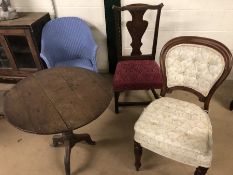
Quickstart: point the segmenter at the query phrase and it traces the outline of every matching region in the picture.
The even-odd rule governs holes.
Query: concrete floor
[[[135,122],[138,118],[144,107],[132,107],[122,108],[117,116],[114,112],[114,103],[112,101],[108,108],[98,119],[87,126],[75,131],[77,133],[88,132],[96,142],[97,140],[97,145],[91,146],[84,143],[80,143],[75,146],[72,151],[71,164],[71,169],[72,175],[134,175],[186,175],[192,175],[196,167],[188,166],[163,157],[144,149],[142,160],[142,166],[141,171],[137,172],[134,170],[133,139],[133,127]],[[29,134],[12,127],[3,117],[0,121],[0,175],[65,175],[63,163],[64,147],[54,148],[50,146],[52,136],[44,136]],[[210,116],[213,127],[214,146],[212,166],[207,174],[210,175],[233,175],[233,113],[228,110],[229,104],[233,97],[233,81],[226,81],[215,94],[210,105]],[[194,102],[197,98],[190,94],[177,91],[168,96],[170,96]],[[135,93],[126,93],[120,98],[129,98],[131,94],[134,99],[146,99],[152,95],[143,91]],[[5,90],[3,86],[0,84],[0,90]]]

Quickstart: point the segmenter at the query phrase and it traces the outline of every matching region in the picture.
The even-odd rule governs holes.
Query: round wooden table
[[[82,68],[52,68],[35,73],[15,85],[10,91],[6,93],[4,100],[4,112],[6,117],[11,124],[20,129],[27,132],[44,135],[62,133],[62,135],[57,135],[53,137],[53,145],[57,146],[61,144],[65,144],[65,156],[64,160],[66,175],[70,175],[70,155],[72,147],[78,142],[85,141],[89,144],[94,145],[95,143],[88,134],[74,134],[73,130],[77,129],[91,122],[100,116],[108,106],[112,97],[111,84],[108,79],[105,78],[99,74]]]

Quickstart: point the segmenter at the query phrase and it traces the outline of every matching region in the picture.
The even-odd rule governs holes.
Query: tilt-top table
[[[107,79],[96,73],[82,68],[52,68],[35,73],[25,79],[22,80],[17,84],[8,92],[6,94],[4,100],[4,112],[6,117],[11,124],[20,129],[27,132],[44,135],[62,133],[62,135],[55,135],[53,138],[53,145],[56,146],[65,143],[65,156],[64,160],[66,175],[70,175],[70,155],[72,147],[78,142],[85,141],[89,144],[94,145],[95,143],[88,134],[74,134],[73,130],[77,129],[91,122],[100,116],[108,106],[112,97],[111,85]]]

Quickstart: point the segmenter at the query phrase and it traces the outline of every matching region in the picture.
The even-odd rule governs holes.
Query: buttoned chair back
[[[54,67],[67,66],[78,67],[82,67],[90,70],[97,71],[96,58],[97,45],[96,44],[89,27],[83,20],[77,17],[63,17],[52,20],[45,25],[42,32],[41,47],[41,51],[40,55],[43,60],[46,64],[48,68]]]
[[[171,40],[164,46],[161,52],[160,62],[164,81],[163,85],[162,96],[164,96],[166,92],[176,89],[180,89],[189,91],[197,95],[201,101],[205,103],[205,109],[208,110],[209,102],[213,94],[219,85],[220,85],[230,72],[232,64],[232,56],[230,50],[221,43],[217,41],[210,39],[201,37],[187,36],[178,37]]]

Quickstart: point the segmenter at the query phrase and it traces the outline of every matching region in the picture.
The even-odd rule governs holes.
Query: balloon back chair
[[[161,93],[161,98],[152,102],[144,111],[134,126],[135,134],[134,138],[135,166],[138,171],[141,165],[142,146],[156,153],[179,162],[196,167],[195,175],[205,175],[211,164],[212,156],[212,127],[208,113],[209,103],[214,92],[225,79],[230,72],[232,65],[232,55],[228,48],[218,41],[206,38],[189,36],[175,38],[167,42],[161,51],[160,62],[163,79],[163,87]],[[192,103],[164,96],[166,93],[174,90],[184,90],[193,93],[198,96],[199,100],[205,104],[203,109]]]
[[[60,18],[57,18],[50,21],[45,25],[42,32],[41,47],[41,51],[40,55],[43,60],[48,68],[65,66],[80,67],[88,69],[93,71],[97,71],[96,58],[97,45],[94,40],[90,29],[88,25],[81,19],[77,17],[64,17]]]
[[[159,66],[155,61],[155,58],[157,42],[159,25],[161,11],[163,4],[156,5],[138,4],[133,4],[122,7],[113,6],[113,9],[115,17],[117,54],[118,61],[115,72],[113,80],[113,86],[115,101],[115,112],[118,113],[119,111],[119,106],[124,106],[145,105],[150,103],[152,101],[142,102],[119,102],[120,91],[121,92],[129,90],[152,90],[153,95],[157,98],[159,98],[154,89],[161,89],[162,85],[162,79]],[[143,55],[140,49],[142,45],[141,40],[148,26],[148,21],[142,19],[144,15],[147,10],[157,11],[156,21],[154,30],[154,34],[152,50],[151,54]],[[121,20],[121,11],[128,11],[132,17],[132,21],[128,21],[126,24],[126,28],[127,28],[132,39],[131,47],[132,45],[132,51],[130,56],[122,56],[122,43]]]

